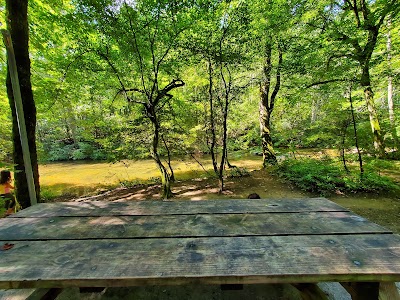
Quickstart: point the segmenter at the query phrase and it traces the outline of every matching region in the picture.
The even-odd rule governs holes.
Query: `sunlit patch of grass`
[[[138,185],[159,183],[160,174],[157,166],[153,160],[147,159],[148,160],[128,161],[123,161],[115,163],[103,162],[67,162],[43,164],[39,166],[42,199],[46,201],[62,196],[69,198],[78,197],[84,195],[91,195],[106,189],[111,189],[119,186],[128,187]],[[172,163],[177,181],[198,178],[210,178],[215,177],[210,156],[203,156],[195,159],[197,159],[201,162],[202,166],[190,157],[186,157],[174,159]],[[241,154],[232,159],[231,163],[237,166],[252,170],[260,168],[262,159],[258,156],[244,155]]]

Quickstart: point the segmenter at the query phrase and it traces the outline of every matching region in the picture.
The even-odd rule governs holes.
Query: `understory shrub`
[[[337,162],[331,159],[326,159],[320,160],[306,158],[308,159],[287,159],[283,161],[274,169],[275,173],[282,178],[291,182],[303,190],[324,195],[328,195],[335,192],[400,192],[400,186],[387,177],[379,175],[376,171],[369,169],[361,176],[359,172],[345,172],[341,166],[337,165]]]
[[[250,175],[249,171],[245,168],[239,167],[233,167],[233,168],[226,170],[226,176],[229,178],[243,177],[248,176]]]

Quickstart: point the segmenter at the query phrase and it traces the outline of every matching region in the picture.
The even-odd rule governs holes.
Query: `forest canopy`
[[[152,157],[159,167],[165,184],[174,179],[173,170],[164,157],[197,153],[212,154],[215,174],[221,174],[231,151],[246,150],[264,154],[264,165],[276,162],[276,148],[317,147],[352,150],[355,146],[353,123],[357,125],[358,145],[361,150],[372,155],[384,156],[394,152],[398,148],[399,122],[400,41],[399,0],[359,1],[311,1],[307,0],[279,1],[139,0],[101,0],[28,0],[32,86],[37,112],[37,138],[38,156],[41,161],[138,159]],[[5,84],[0,89],[0,160],[5,161],[12,159],[11,118]],[[0,77],[4,83],[7,70],[5,47],[1,46]],[[5,7],[0,7],[3,26],[5,22]]]

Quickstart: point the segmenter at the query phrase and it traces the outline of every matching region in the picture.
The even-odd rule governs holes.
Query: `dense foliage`
[[[400,187],[389,178],[381,175],[377,173],[375,168],[372,168],[362,174],[356,171],[347,172],[339,165],[337,161],[327,158],[321,160],[306,158],[301,159],[285,159],[279,166],[275,168],[275,172],[281,177],[291,182],[303,190],[324,195],[337,194],[345,194],[357,192],[373,192],[377,193],[388,192],[392,192],[396,193],[400,192]]]

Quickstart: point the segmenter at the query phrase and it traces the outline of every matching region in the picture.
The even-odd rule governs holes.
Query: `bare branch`
[[[309,88],[314,86],[321,85],[334,82],[344,82],[349,80],[347,79],[330,79],[332,80],[327,80],[323,81],[315,82],[306,86],[306,88]]]
[[[125,92],[126,90],[124,85],[122,81],[116,68],[110,60],[108,56],[99,51],[96,51],[96,52],[100,57],[104,59],[111,68],[116,76],[120,84],[123,91]]]
[[[356,0],[353,0],[353,4],[349,1],[351,0],[345,0],[346,3],[349,7],[354,13],[356,19],[357,27],[360,27],[361,25],[360,16],[359,18],[359,13],[357,5]]]
[[[142,87],[148,97],[149,95],[146,88],[144,77],[144,72],[143,59],[140,50],[138,46],[136,32],[133,26],[131,15],[129,11],[128,12],[128,7],[126,4],[126,9],[128,13],[129,23],[131,31],[133,35],[133,40],[134,46],[133,44],[134,49],[132,50],[137,53],[139,60],[139,65],[141,77]],[[150,20],[146,26],[151,23],[152,20]]]
[[[164,97],[168,95],[168,94],[171,90],[185,85],[185,84],[182,80],[178,79],[174,79],[166,86],[160,91],[158,91],[158,93],[155,100],[154,99],[153,105],[156,106],[160,100]]]

